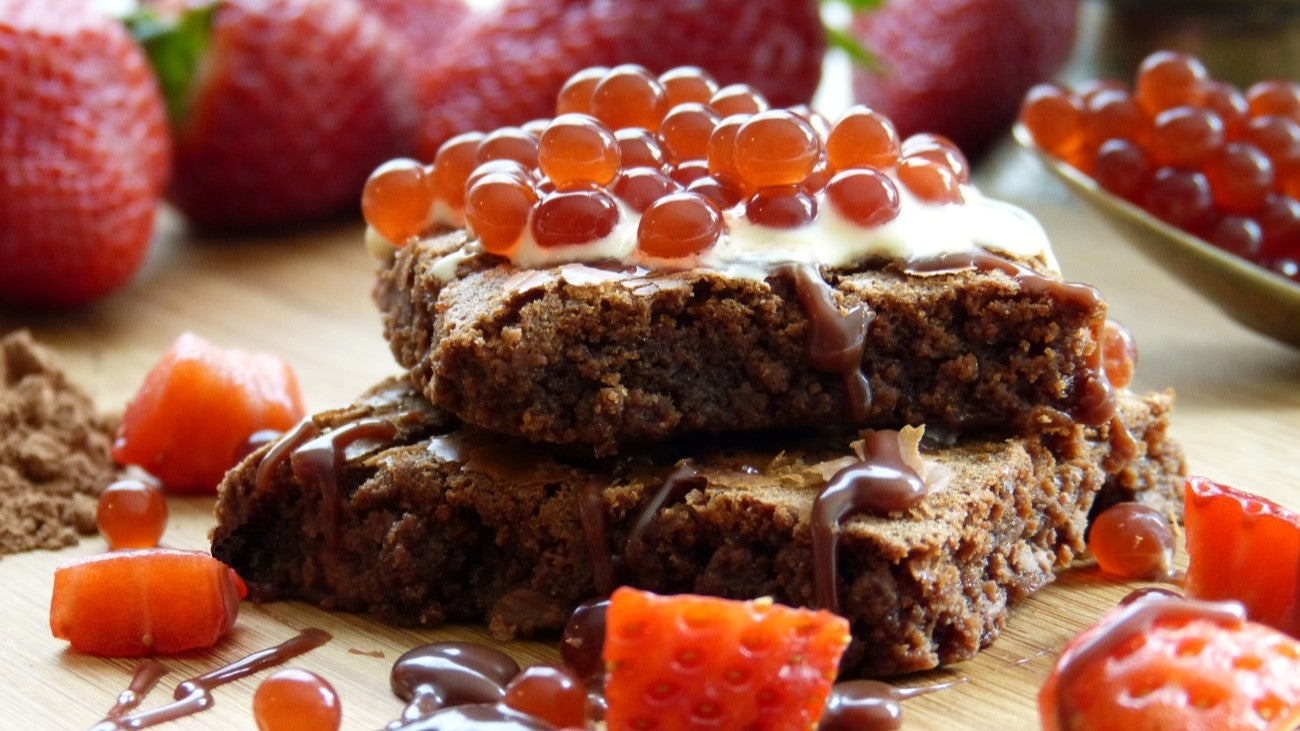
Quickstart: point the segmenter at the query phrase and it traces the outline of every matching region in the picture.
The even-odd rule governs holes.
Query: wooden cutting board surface
[[[278,352],[295,366],[311,411],[344,404],[372,383],[398,370],[381,338],[378,317],[368,298],[373,266],[361,246],[361,227],[356,222],[275,238],[204,239],[191,234],[169,213],[163,217],[147,269],[132,288],[91,309],[61,313],[0,312],[0,332],[25,326],[58,351],[75,379],[88,388],[104,411],[119,411],[163,349],[185,329],[224,345]],[[1038,215],[1051,235],[1068,278],[1094,283],[1109,297],[1113,316],[1131,326],[1141,349],[1136,388],[1174,387],[1179,394],[1171,431],[1186,447],[1191,469],[1300,508],[1300,354],[1243,330],[1138,255],[1094,214],[1069,199],[1022,155],[1005,153],[992,180],[992,192],[1007,191]],[[1001,638],[970,662],[898,680],[903,686],[962,680],[954,687],[904,702],[905,729],[1028,728],[1037,726],[1036,693],[1063,643],[1137,585],[1110,581],[1084,565],[1070,571],[1013,612]],[[74,556],[105,550],[102,539],[92,536],[73,549],[0,558],[0,617],[5,618],[0,647],[0,728],[87,728],[100,719],[129,681],[136,662],[81,656],[50,636],[47,617],[54,567]],[[452,639],[491,640],[478,626],[415,630],[390,628],[360,615],[332,614],[293,601],[243,607],[235,630],[214,648],[165,660],[172,669],[144,705],[162,704],[179,681],[286,639],[303,627],[320,627],[333,634],[333,641],[291,663],[329,678],[342,698],[345,729],[374,729],[397,717],[403,707],[387,687],[390,664],[404,651],[424,642]],[[213,708],[163,728],[254,729],[250,703],[260,675],[217,689]],[[213,523],[211,499],[173,497],[164,546],[203,549]],[[524,663],[554,660],[557,656],[550,641],[502,645]]]

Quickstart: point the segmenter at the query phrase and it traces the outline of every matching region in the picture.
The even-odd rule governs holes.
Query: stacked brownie
[[[880,257],[833,269],[792,262],[755,277],[712,269],[652,270],[603,261],[525,268],[475,248],[463,231],[452,231],[402,247],[382,268],[375,293],[392,350],[408,374],[379,384],[349,406],[316,415],[243,461],[222,483],[212,552],[240,572],[256,599],[294,597],[403,624],[431,626],[448,621],[485,622],[501,638],[559,630],[572,607],[625,583],[660,592],[692,592],[832,608],[850,619],[855,640],[846,671],[861,675],[901,674],[967,658],[998,636],[1011,606],[1042,586],[1083,551],[1089,512],[1118,501],[1144,501],[1175,517],[1184,462],[1165,432],[1172,396],[1113,390],[1100,364],[1106,303],[1091,287],[1063,283],[1048,261],[973,252],[922,261]]]

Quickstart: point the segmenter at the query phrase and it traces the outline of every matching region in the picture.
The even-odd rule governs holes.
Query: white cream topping
[[[715,245],[694,256],[682,259],[663,259],[644,255],[636,246],[640,215],[620,202],[618,222],[609,235],[594,241],[569,246],[543,247],[536,243],[528,226],[510,258],[519,267],[535,269],[576,262],[617,261],[646,270],[709,268],[734,277],[763,279],[780,265],[801,264],[827,268],[843,268],[870,258],[924,259],[981,248],[1020,259],[1039,259],[1056,273],[1060,271],[1044,230],[1032,216],[1015,206],[985,197],[971,185],[962,186],[963,204],[934,205],[920,201],[895,180],[900,194],[900,215],[886,224],[865,229],[841,216],[821,193],[818,197],[818,216],[810,224],[792,229],[777,229],[750,223],[739,206],[724,212],[725,233]],[[461,261],[482,251],[476,240],[472,240],[434,265],[434,275],[449,281]],[[460,226],[444,208],[434,215],[439,222]]]

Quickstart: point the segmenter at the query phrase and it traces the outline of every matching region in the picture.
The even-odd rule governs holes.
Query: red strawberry
[[[1174,597],[1150,596],[1123,607],[1068,642],[1038,697],[1044,731],[1122,729],[1129,731],[1181,730],[1187,731],[1290,730],[1300,721],[1300,641],[1267,626],[1241,620],[1238,605],[1201,602]]]
[[[148,248],[156,208],[168,171],[170,153],[162,98],[144,57],[117,20],[100,14],[83,0],[0,0],[0,301],[28,305],[80,303],[101,297],[127,284],[139,267]]]
[[[1244,603],[1249,618],[1300,637],[1300,600],[1297,574],[1300,570],[1300,515],[1261,497],[1218,484],[1202,477],[1190,477],[1185,485],[1185,529],[1189,562],[1186,587],[1188,596],[1206,599],[1233,599]]]
[[[968,155],[976,155],[1010,128],[1026,90],[1048,77],[1065,61],[1072,47],[1079,0],[886,0],[879,8],[857,14],[851,31],[865,50],[878,60],[879,69],[855,68],[854,91],[856,99],[890,116],[903,137],[923,131],[940,133],[954,140]]]
[[[608,606],[605,643],[607,719],[608,728],[741,729],[795,730],[813,728],[820,717],[836,673],[839,660],[850,639],[847,621],[829,612],[794,609],[763,600],[744,602],[692,595],[660,596],[624,587],[614,591]]]
[[[151,371],[125,410],[111,454],[118,463],[139,465],[159,479],[167,490],[212,494],[225,471],[235,464],[248,437],[261,430],[287,430],[303,417],[304,409],[295,375],[286,362],[273,355],[221,348],[186,332],[174,342]]]
[[[157,37],[170,40],[176,33],[190,31],[189,47],[203,49],[171,91],[177,165],[169,196],[194,225],[209,229],[261,229],[313,221],[354,208],[366,177],[379,162],[411,150],[415,109],[405,64],[406,42],[354,0],[218,0],[209,23],[178,23],[177,30]],[[150,46],[157,67],[178,61],[177,44],[169,47],[156,41]],[[176,2],[160,1],[161,10],[174,9]]]
[[[819,81],[825,38],[816,0],[702,0],[605,2],[600,0],[505,0],[500,6],[466,22],[439,54],[440,61],[422,76],[424,115],[418,152],[429,161],[443,141],[460,132],[520,124],[535,118],[554,116],[554,102],[559,89],[572,74],[587,67],[635,63],[659,73],[676,66],[697,65],[712,74],[720,84],[749,83],[765,94],[773,105],[785,106],[808,101]]]
[[[418,69],[431,65],[442,50],[449,35],[469,14],[470,10],[463,0],[357,0],[364,6],[383,21],[390,29],[406,39],[414,66],[413,73],[418,73]]]

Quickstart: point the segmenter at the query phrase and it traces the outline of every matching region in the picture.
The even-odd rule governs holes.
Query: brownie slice
[[[765,596],[798,606],[816,603],[811,508],[833,474],[853,460],[857,432],[743,435],[728,443],[683,445],[607,461],[576,461],[525,442],[464,425],[420,396],[404,378],[378,385],[350,407],[316,415],[276,444],[261,448],[228,474],[220,489],[212,553],[242,574],[256,600],[298,597],[331,609],[368,612],[393,623],[432,626],[448,621],[486,622],[501,638],[558,630],[573,606],[620,582],[666,593],[693,592],[739,598]],[[1118,421],[1032,437],[970,438],[922,450],[930,492],[915,507],[883,516],[852,515],[841,524],[836,591],[856,641],[847,672],[865,675],[899,674],[968,658],[999,635],[1008,608],[1042,586],[1084,549],[1083,535],[1094,498],[1148,500],[1172,510],[1183,470],[1181,450],[1165,436],[1170,394],[1122,395]],[[686,464],[694,470],[669,491]]]
[[[812,273],[834,313],[812,319],[796,269],[781,269],[762,280],[703,270],[651,273],[577,264],[530,271],[488,254],[461,255],[464,232],[453,232],[408,246],[381,272],[375,292],[392,352],[433,402],[470,424],[541,443],[586,445],[602,456],[633,445],[691,434],[839,424],[888,427],[914,423],[955,430],[993,428],[1024,432],[1070,421],[1101,422],[1107,387],[1098,365],[1105,304],[1090,286],[1065,284],[1034,271],[1032,262],[1018,265],[996,258],[1003,269],[980,268],[919,274],[896,262],[877,261],[856,270]],[[867,320],[864,346],[846,369],[821,362],[810,343],[817,329],[836,328],[856,306]],[[870,399],[858,391],[864,378]]]

